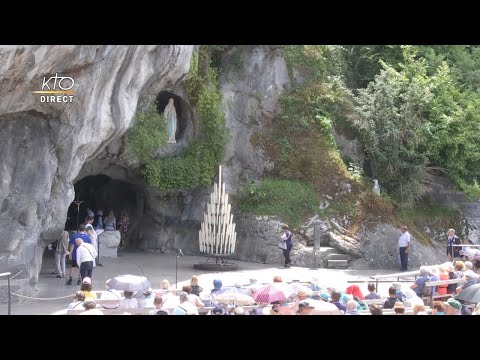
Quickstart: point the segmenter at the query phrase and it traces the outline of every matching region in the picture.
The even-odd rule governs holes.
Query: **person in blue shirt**
[[[85,232],[85,225],[81,224],[78,229],[78,233],[73,234],[70,238],[69,243],[69,258],[71,263],[70,274],[69,280],[67,281],[66,285],[72,285],[72,278],[75,274],[76,270],[75,270],[78,266],[76,262],[76,252],[78,247],[75,241],[77,238],[81,238],[85,242],[91,244],[91,240],[89,236]],[[80,272],[78,270],[78,276],[77,285],[81,284]]]
[[[342,295],[340,292],[334,291],[333,291],[331,295],[331,302],[340,310],[344,313],[346,312],[346,306],[342,303],[340,301]]]
[[[418,297],[420,297],[420,298],[425,295],[424,292],[424,288],[426,283],[430,281],[430,277],[428,275],[428,268],[425,266],[421,266],[420,269],[420,275],[416,280],[414,284],[409,287],[414,290]]]
[[[375,284],[373,283],[369,283],[368,286],[369,295],[368,293],[365,297],[366,300],[380,299],[382,298],[379,294],[375,292],[376,288]]]

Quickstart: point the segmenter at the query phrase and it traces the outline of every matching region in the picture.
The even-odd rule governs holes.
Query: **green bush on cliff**
[[[240,190],[242,197],[240,208],[242,212],[258,215],[276,215],[280,217],[291,226],[298,226],[302,220],[309,215],[315,212],[319,202],[318,197],[311,185],[304,184],[298,181],[294,181],[279,179],[266,179],[256,184],[250,182]]]
[[[154,104],[145,112],[137,113],[135,117],[135,125],[130,130],[127,135],[127,142],[129,146],[140,159],[148,159],[153,155],[154,151],[164,144],[168,138],[167,131],[167,122],[163,114],[159,114]]]

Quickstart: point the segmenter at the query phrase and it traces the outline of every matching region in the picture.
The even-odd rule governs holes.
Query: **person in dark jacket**
[[[203,289],[202,287],[198,285],[198,277],[194,275],[191,278],[190,285],[192,289],[191,293],[195,295],[199,296]]]
[[[94,219],[93,226],[95,230],[103,230],[104,228],[103,210],[98,210],[96,216],[95,214]]]
[[[383,309],[389,309],[394,308],[395,303],[397,302],[396,289],[394,286],[391,286],[388,291],[389,291],[389,296],[385,301],[383,305]]]
[[[449,261],[453,261],[454,259],[455,258],[460,257],[460,253],[461,247],[459,246],[452,246],[455,245],[460,245],[461,241],[459,237],[455,235],[455,230],[453,229],[449,229],[447,233],[448,237],[447,238],[447,257]]]
[[[293,246],[293,235],[289,230],[289,226],[285,224],[285,225],[281,226],[284,233],[281,237],[280,239],[279,246],[282,250],[285,258],[284,267],[288,269],[291,265],[290,253]]]

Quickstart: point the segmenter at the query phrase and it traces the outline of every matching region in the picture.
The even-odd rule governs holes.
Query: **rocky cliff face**
[[[143,109],[162,93],[166,98],[173,96],[179,104],[182,121],[181,134],[176,145],[168,144],[158,151],[158,156],[181,153],[195,136],[195,116],[181,83],[188,70],[194,46],[33,46],[9,47],[0,48],[0,235],[0,272],[9,271],[18,275],[12,283],[13,291],[32,289],[37,281],[44,247],[55,240],[64,228],[67,210],[74,197],[73,184],[89,175],[107,175],[113,181],[102,186],[110,189],[95,195],[99,202],[103,196],[130,191],[129,211],[134,222],[132,229],[137,248],[169,250],[174,247],[182,248],[186,254],[198,253],[198,231],[212,189],[204,188],[191,192],[162,194],[145,186],[138,171],[140,163],[128,152],[123,134],[131,125],[135,112]],[[260,180],[265,171],[273,167],[272,161],[252,144],[252,137],[275,115],[279,96],[289,85],[288,71],[279,49],[268,46],[242,46],[229,49],[223,58],[220,83],[230,140],[226,150],[224,179],[232,200],[238,236],[235,258],[277,264],[282,263],[282,254],[277,246],[281,219],[240,215],[236,207],[235,196],[246,179]],[[320,219],[316,216],[295,233],[297,242],[292,252],[294,265],[325,266],[327,255],[337,252],[347,253],[353,268],[397,268],[396,242],[400,233],[389,225],[383,225],[360,233],[357,241],[346,241],[332,233],[328,219]],[[42,90],[43,81],[55,75],[71,77],[75,82],[72,103],[42,102],[40,96],[31,92]],[[440,262],[444,253],[437,249],[416,244],[411,254],[411,265]],[[364,160],[354,156],[360,152],[358,143],[336,136],[343,150],[360,163]],[[310,245],[315,237],[322,249],[315,253]],[[0,284],[0,299],[4,298],[4,290]],[[476,231],[470,237],[477,239]]]
[[[373,228],[365,229],[356,237],[360,240],[355,249],[358,255],[351,265],[354,269],[377,269],[400,270],[401,267],[398,248],[398,240],[401,234],[400,229],[396,228],[389,224],[379,224]],[[434,240],[432,244],[423,244],[412,237],[412,247],[409,253],[409,270],[417,270],[422,265],[430,265],[444,263],[446,259],[444,244]]]
[[[252,136],[263,128],[264,124],[272,118],[277,110],[278,99],[284,89],[290,85],[287,67],[279,49],[273,49],[269,46],[246,46],[233,48],[224,59],[225,66],[221,78],[221,89],[223,97],[223,109],[226,115],[227,125],[231,138],[227,148],[226,163],[224,169],[224,175],[227,191],[234,194],[238,188],[247,179],[259,180],[266,169],[272,168],[273,164],[264,154],[252,145]]]
[[[182,80],[189,68],[193,46],[16,46],[0,47],[0,146],[2,179],[0,186],[0,272],[10,271],[14,274],[23,271],[13,281],[13,290],[36,284],[44,246],[56,238],[64,226],[68,206],[74,198],[73,183],[84,163],[98,156],[113,140],[120,138],[130,126],[139,101],[149,101],[163,89]],[[41,102],[41,95],[31,92],[42,90],[42,84],[55,74],[72,78],[75,82],[72,102]],[[52,91],[54,81],[48,82]],[[64,81],[63,88],[69,87]]]

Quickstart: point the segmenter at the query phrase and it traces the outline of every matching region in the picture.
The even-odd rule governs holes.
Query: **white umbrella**
[[[223,304],[232,304],[240,306],[254,305],[255,301],[252,297],[243,293],[236,288],[232,288],[223,292],[215,297],[215,302]]]
[[[113,289],[109,291],[102,291],[99,300],[102,300],[101,305],[106,309],[114,309],[118,308],[120,301],[122,298],[120,294],[115,292],[117,291]]]
[[[311,314],[314,315],[342,315],[342,313],[337,307],[337,306],[332,303],[327,302],[320,300],[310,300],[306,301],[310,304],[309,305],[314,307]]]
[[[127,274],[129,275],[121,275],[113,278],[107,281],[106,285],[113,289],[117,290],[130,291],[130,292],[139,291],[143,292],[151,288],[151,285],[147,278],[142,276],[138,276]]]
[[[177,296],[170,292],[163,296],[162,297],[163,301],[162,308],[174,308],[180,305],[180,300],[179,296]]]

